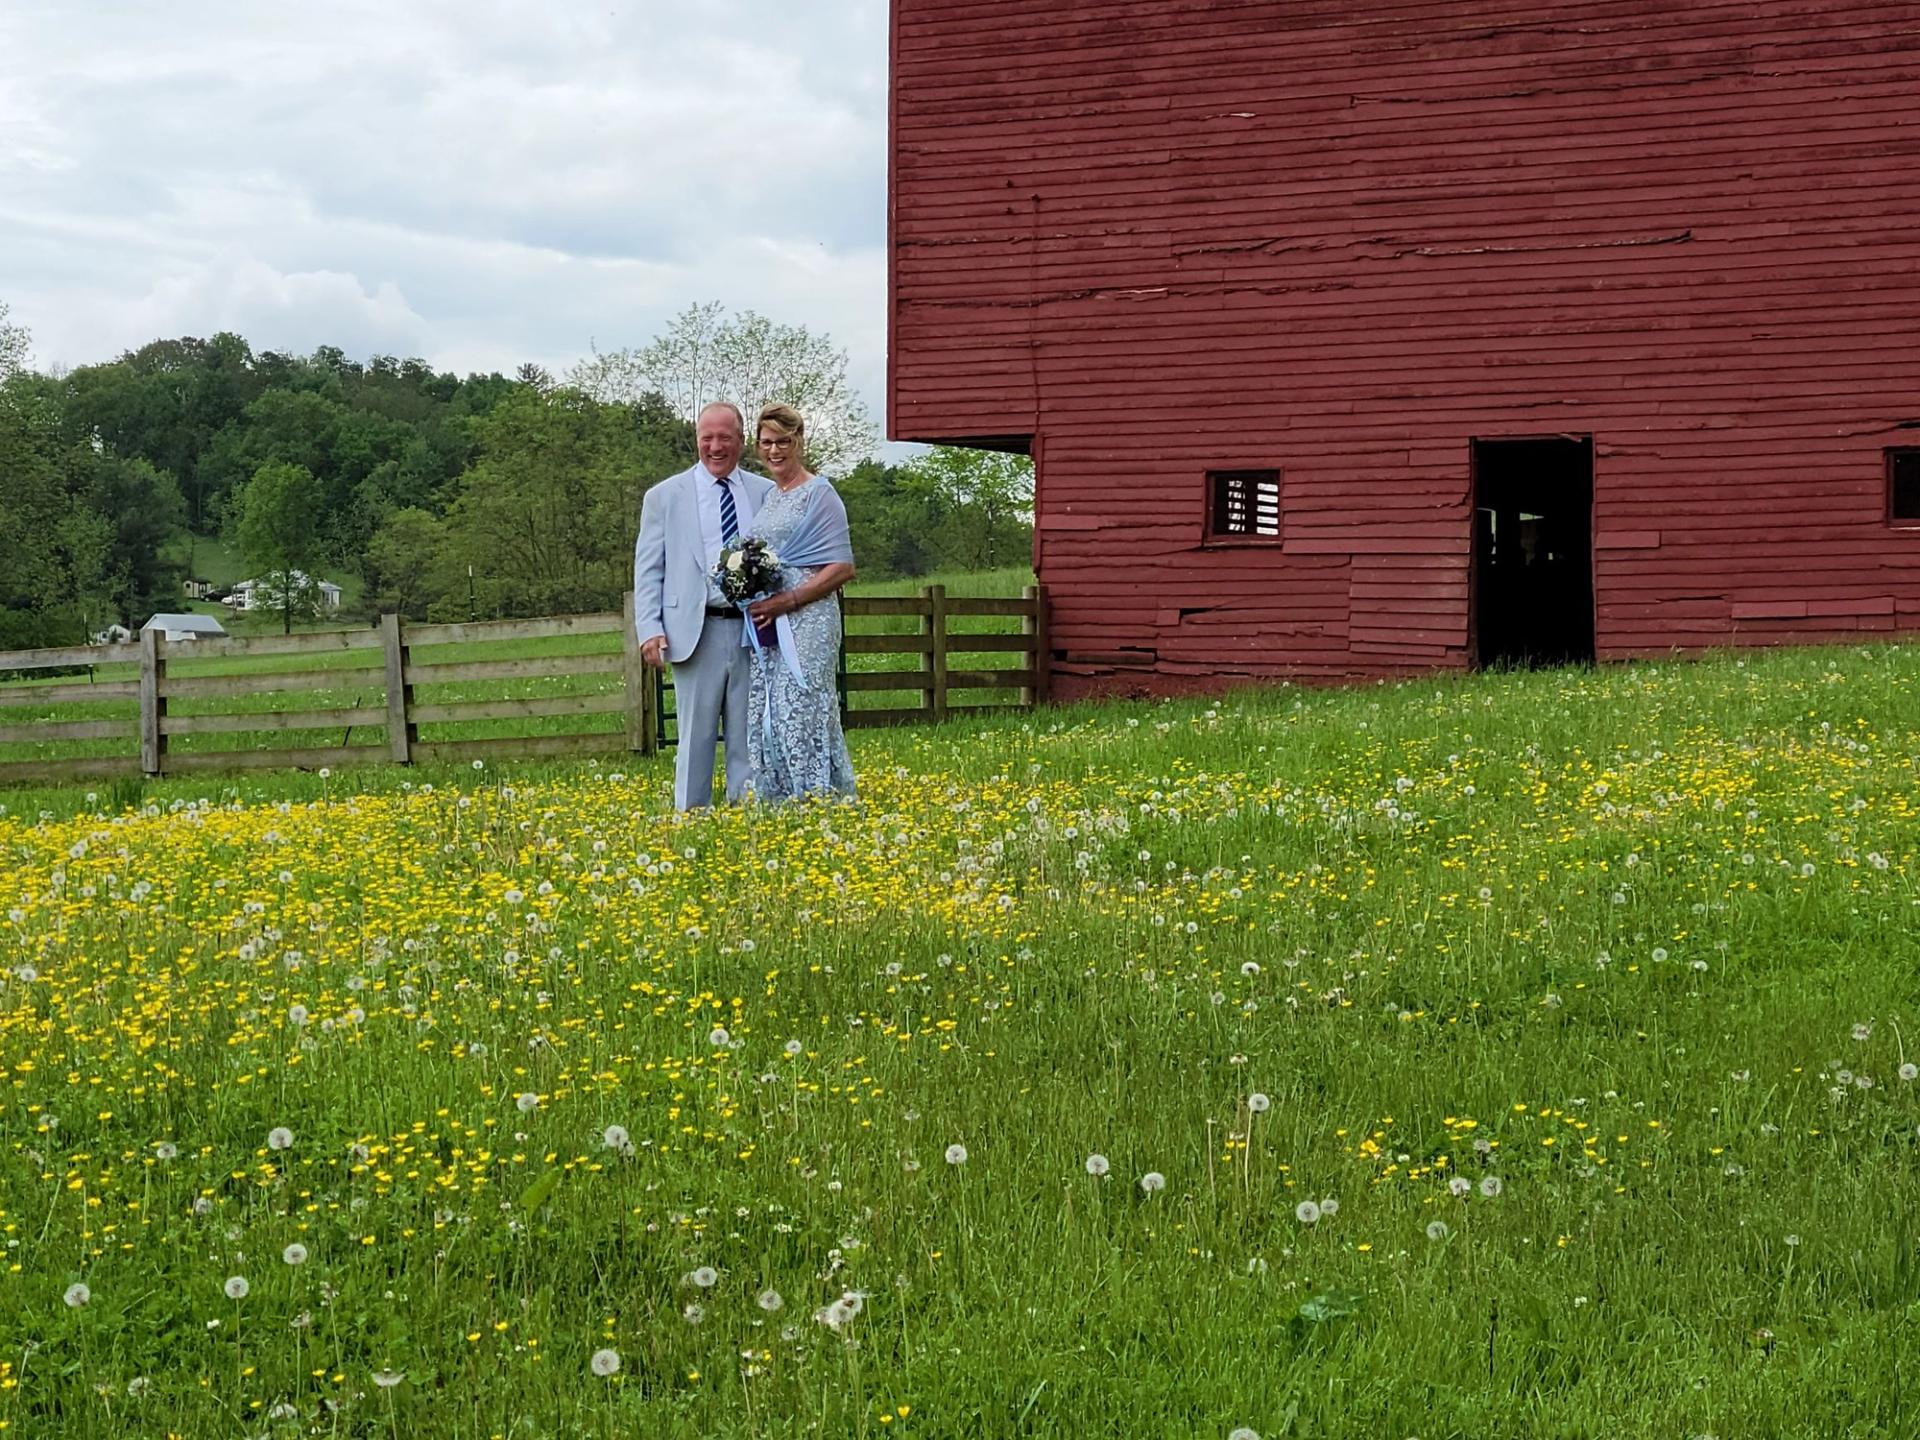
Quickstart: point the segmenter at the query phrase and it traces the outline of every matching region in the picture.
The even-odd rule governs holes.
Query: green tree
[[[238,418],[262,387],[246,340],[224,332],[207,341],[191,337],[153,341],[109,364],[82,367],[66,377],[66,430],[73,443],[101,444],[124,458],[143,460],[174,478],[185,498],[187,523],[200,531],[210,525],[221,493],[218,474],[202,470],[213,437]]]
[[[185,567],[172,553],[171,542],[179,535],[186,507],[173,477],[145,462],[86,447],[74,453],[71,472],[87,509],[100,520],[105,544],[99,560],[99,571],[112,611],[124,623],[135,628],[155,611],[176,609]]]
[[[30,335],[26,329],[9,321],[10,309],[6,302],[0,301],[0,384],[16,373],[27,369],[30,349]]]
[[[691,421],[705,404],[726,400],[741,407],[750,428],[759,409],[770,402],[786,403],[806,418],[809,467],[840,475],[873,453],[876,430],[848,377],[848,354],[824,335],[815,336],[804,327],[779,324],[749,310],[730,316],[718,302],[692,305],[672,321],[667,330],[644,348],[597,352],[571,370],[568,383],[603,403],[636,403],[649,394],[661,397],[673,412]]]
[[[368,544],[363,566],[367,607],[374,614],[395,613],[414,619],[426,619],[440,593],[435,578],[442,568],[440,557],[447,540],[446,523],[426,510],[409,507],[391,513]]]
[[[478,459],[459,479],[458,492],[446,515],[446,543],[431,581],[448,607],[465,617],[468,565],[473,567],[475,602],[483,615],[522,616],[616,608],[631,579],[632,551],[641,494],[647,485],[692,463],[691,428],[654,401],[640,406],[604,405],[575,390],[521,388],[474,425]]]
[[[937,446],[900,467],[903,486],[924,498],[933,527],[949,548],[941,563],[973,569],[994,568],[1026,558],[1032,539],[1033,467],[1027,456],[960,447]]]
[[[69,478],[56,407],[45,403],[30,374],[17,374],[0,385],[0,649],[80,642],[108,612],[107,571],[108,528],[105,519],[76,495]]]
[[[312,612],[316,596],[315,573],[326,552],[324,540],[315,522],[325,495],[315,476],[304,466],[286,461],[263,465],[237,494],[232,530],[235,543],[269,589],[272,603],[283,615],[283,633],[290,633],[294,614]]]

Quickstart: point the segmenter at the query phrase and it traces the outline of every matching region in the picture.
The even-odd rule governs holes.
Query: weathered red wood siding
[[[895,0],[889,433],[904,439],[1033,441],[1039,463],[1037,564],[1052,593],[1065,688],[1174,687],[1234,674],[1352,675],[1469,664],[1470,439],[1572,433],[1594,436],[1597,645],[1602,659],[1706,645],[1815,639],[1920,627],[1920,534],[1887,524],[1883,449],[1919,437],[1920,358],[1920,5],[1834,0],[1673,4],[1631,0]],[[1239,466],[1282,470],[1283,544],[1203,549],[1204,471]]]

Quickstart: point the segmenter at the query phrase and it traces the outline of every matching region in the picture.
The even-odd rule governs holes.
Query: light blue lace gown
[[[796,678],[777,650],[763,650],[755,655],[751,682],[748,739],[752,792],[758,800],[776,802],[813,794],[855,795],[855,779],[840,719],[836,677],[842,628],[837,595],[826,596],[789,615],[802,675]],[[749,532],[764,539],[778,555],[808,512],[810,493],[828,482],[816,476],[793,490],[769,496],[756,515]],[[785,571],[786,588],[802,584],[817,568]]]

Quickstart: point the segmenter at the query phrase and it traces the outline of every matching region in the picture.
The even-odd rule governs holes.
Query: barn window
[[[1920,448],[1888,451],[1889,475],[1889,518],[1894,524],[1920,525]]]
[[[1208,540],[1213,541],[1277,541],[1280,537],[1280,478],[1278,470],[1225,470],[1208,472]]]

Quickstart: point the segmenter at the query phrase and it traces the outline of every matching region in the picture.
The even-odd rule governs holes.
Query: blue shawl
[[[786,583],[783,590],[800,583],[799,571],[837,563],[854,563],[846,508],[838,493],[824,477],[816,477],[810,483],[802,516],[792,532],[775,548]],[[788,614],[777,616],[774,626],[780,652],[795,680],[806,684]],[[752,648],[758,660],[763,651],[755,626],[745,613],[754,600],[739,602],[744,617],[742,644]]]

